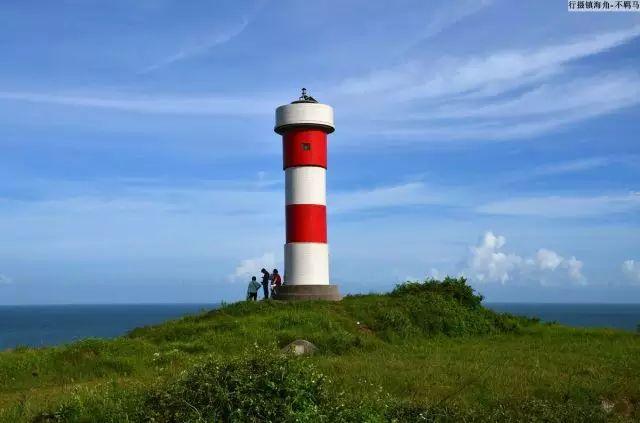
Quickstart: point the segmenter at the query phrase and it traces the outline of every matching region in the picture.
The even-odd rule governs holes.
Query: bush
[[[394,343],[417,337],[442,335],[451,336],[474,336],[492,333],[509,333],[518,332],[522,327],[532,325],[534,321],[527,318],[497,313],[481,306],[482,296],[476,295],[464,278],[447,278],[443,281],[429,280],[423,282],[409,282],[397,285],[391,294],[350,297],[344,300],[342,305],[347,313],[365,326],[358,325],[361,330],[365,331],[369,330],[381,340]]]
[[[144,402],[143,415],[158,422],[217,421],[233,422],[294,421],[317,421],[320,411],[320,405],[327,402],[328,397],[324,389],[325,377],[317,371],[305,360],[286,355],[275,354],[271,351],[258,350],[253,355],[222,361],[211,359],[194,367],[177,381],[161,387],[148,395]]]
[[[391,293],[392,296],[410,296],[439,295],[452,298],[468,308],[475,308],[479,307],[483,299],[483,295],[476,295],[472,287],[467,284],[467,281],[465,277],[453,278],[447,276],[442,282],[434,279],[428,279],[423,282],[407,282],[402,284],[398,284]]]

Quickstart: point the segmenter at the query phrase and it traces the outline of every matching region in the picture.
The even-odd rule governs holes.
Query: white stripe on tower
[[[326,205],[326,168],[315,166],[302,166],[300,167],[290,167],[285,170],[286,205],[299,204],[307,204]]]
[[[293,242],[285,244],[285,271],[287,284],[296,285],[329,285],[329,259],[328,244],[324,243],[314,243]]]

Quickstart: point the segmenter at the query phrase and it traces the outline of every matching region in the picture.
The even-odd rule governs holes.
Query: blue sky
[[[640,302],[640,13],[568,14],[565,2],[453,1],[348,2],[112,0],[53,2],[3,1],[0,10],[0,304],[171,302],[211,302],[242,298],[247,278],[264,266],[282,266],[284,206],[280,140],[273,132],[274,108],[295,99],[304,85],[314,97],[335,107],[337,131],[330,137],[328,185],[329,229],[333,279],[345,293],[387,290],[401,280],[464,274],[491,301]]]

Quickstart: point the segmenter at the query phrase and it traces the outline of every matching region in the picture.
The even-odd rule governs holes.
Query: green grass
[[[266,302],[230,304],[217,310],[135,330],[126,336],[112,340],[91,339],[53,348],[22,348],[0,353],[0,421],[146,421],[151,415],[158,421],[433,421],[632,421],[640,419],[640,335],[605,329],[575,329],[497,313],[480,306],[480,298],[462,280],[448,279],[420,284],[406,284],[386,295],[351,296],[338,303],[315,302],[295,303]],[[299,360],[281,355],[276,351],[297,338],[307,339],[319,347],[319,354]]]

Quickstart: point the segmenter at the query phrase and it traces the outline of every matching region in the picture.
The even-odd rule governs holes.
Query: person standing
[[[247,300],[250,301],[252,300],[255,301],[257,300],[257,294],[260,287],[260,285],[257,281],[255,276],[253,276],[251,281],[248,286],[247,293]]]
[[[269,298],[269,285],[271,274],[270,276],[269,272],[264,268],[261,269],[262,277],[262,283],[264,298],[265,300]]]
[[[271,296],[273,299],[274,294],[277,293],[278,289],[282,284],[282,281],[277,269],[273,269],[273,272],[271,276],[271,285],[272,289]]]

